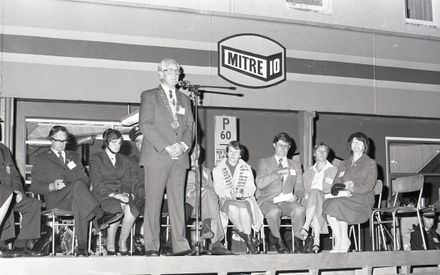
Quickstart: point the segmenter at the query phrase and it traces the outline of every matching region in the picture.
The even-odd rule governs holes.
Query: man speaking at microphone
[[[168,205],[171,224],[171,231],[172,247],[174,255],[188,255],[192,253],[185,235],[184,199],[186,171],[189,167],[189,159],[188,152],[192,145],[193,139],[193,127],[194,121],[189,98],[176,88],[181,72],[180,66],[174,59],[163,59],[158,66],[158,72],[160,79],[159,87],[142,92],[139,116],[139,127],[144,136],[140,157],[139,165],[144,166],[145,174],[145,187],[146,197],[144,223],[144,236],[146,256],[159,256],[160,242],[160,222],[161,206],[165,188],[167,191]]]

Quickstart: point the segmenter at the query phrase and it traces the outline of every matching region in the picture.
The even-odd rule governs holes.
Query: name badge
[[[11,174],[11,172],[9,164],[7,164],[6,167],[6,172],[7,174]]]
[[[328,184],[332,184],[333,182],[332,178],[328,177],[325,179],[325,182]]]
[[[339,177],[343,177],[345,173],[345,171],[341,171],[339,174]]]
[[[186,109],[180,106],[178,106],[176,111],[177,113],[177,114],[181,115],[185,115],[186,110],[184,110]]]
[[[73,161],[69,161],[69,163],[67,165],[70,170],[74,169],[76,166],[76,165]]]
[[[289,169],[290,175],[294,176],[295,174],[296,176],[296,170],[294,169]]]

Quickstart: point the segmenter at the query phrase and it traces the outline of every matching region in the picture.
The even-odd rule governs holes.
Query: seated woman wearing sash
[[[238,234],[245,242],[251,254],[256,254],[260,252],[257,249],[259,241],[252,237],[251,230],[259,231],[263,222],[263,216],[256,202],[254,195],[256,189],[253,175],[251,167],[241,159],[244,147],[237,141],[231,141],[226,148],[227,157],[219,162],[217,166],[213,169],[213,178],[215,190],[219,197],[220,201],[221,212],[225,213],[232,222]]]

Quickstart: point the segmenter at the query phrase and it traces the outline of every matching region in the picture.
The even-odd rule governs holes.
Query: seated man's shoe
[[[160,256],[159,251],[153,250],[149,250],[145,251],[145,256],[149,257],[154,256],[159,256],[159,254]]]
[[[173,253],[173,256],[195,256],[196,254],[196,252],[190,249],[187,249],[189,250],[185,250],[180,252]]]
[[[29,257],[37,257],[44,256],[42,252],[31,250],[33,249],[25,248],[15,248],[16,252],[21,254],[22,256]]]
[[[102,217],[97,220],[97,223],[100,230],[106,229],[111,224],[118,221],[122,218],[123,214],[121,213],[111,213],[105,212]]]
[[[79,245],[75,250],[75,254],[78,258],[80,256],[84,257],[88,257],[89,255],[86,247],[85,246],[81,246]]]
[[[2,252],[1,250],[0,257],[5,258],[9,258],[18,257],[22,256],[22,254],[17,252],[13,250],[3,250]]]
[[[210,254],[215,255],[232,255],[233,253],[225,248],[220,242],[215,242],[211,247]]]
[[[277,243],[275,245],[276,249],[279,254],[286,254],[290,253],[290,252],[286,245],[285,245],[283,240],[279,239]]]
[[[205,223],[204,222],[201,232],[201,236],[200,234],[201,239],[212,239],[214,236],[214,234],[211,229],[209,225]]]
[[[295,237],[294,238],[294,247],[295,245],[294,253],[302,253],[304,249],[303,240],[299,239],[301,238]]]

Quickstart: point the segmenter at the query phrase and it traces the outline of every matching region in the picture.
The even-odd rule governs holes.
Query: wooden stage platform
[[[152,274],[196,274],[217,273],[223,275],[229,273],[253,273],[274,275],[278,272],[285,274],[343,274],[335,271],[348,270],[353,274],[396,274],[394,267],[398,267],[399,273],[410,273],[408,266],[428,266],[429,273],[422,274],[440,274],[440,251],[426,251],[369,252],[357,252],[334,254],[326,252],[315,254],[273,254],[218,256],[195,256],[173,257],[164,256],[156,257],[130,256],[123,257],[111,256],[100,256],[82,257],[64,256],[32,258],[0,258],[0,275],[7,275],[89,275],[109,275],[124,274],[129,275]],[[389,267],[386,273],[378,272],[385,267]]]

